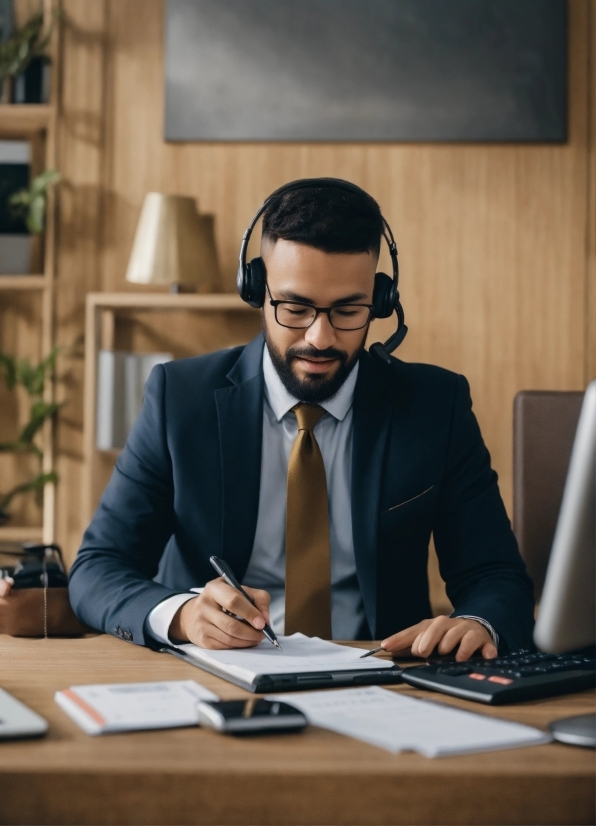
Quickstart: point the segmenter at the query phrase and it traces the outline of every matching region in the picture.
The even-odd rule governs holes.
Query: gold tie
[[[293,409],[298,423],[298,432],[289,458],[287,487],[285,635],[298,632],[331,640],[331,586],[328,500],[325,470],[322,455],[313,432],[314,427],[325,412],[322,407],[298,403]]]

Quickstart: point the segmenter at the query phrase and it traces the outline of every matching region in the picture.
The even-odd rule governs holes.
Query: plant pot
[[[33,268],[33,260],[34,236],[27,234],[22,234],[2,233],[0,236],[0,275],[23,275],[31,273]]]
[[[50,79],[50,60],[44,56],[37,56],[31,60],[25,71],[13,78],[11,96],[13,104],[34,104],[47,103],[49,99]]]

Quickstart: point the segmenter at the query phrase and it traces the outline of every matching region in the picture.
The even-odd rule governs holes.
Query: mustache
[[[310,358],[333,359],[339,360],[341,364],[345,364],[347,360],[347,354],[344,352],[331,347],[320,350],[313,347],[304,347],[302,348],[289,348],[286,354],[286,360],[288,361],[293,358]]]

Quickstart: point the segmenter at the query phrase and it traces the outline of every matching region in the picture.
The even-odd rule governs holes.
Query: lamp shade
[[[142,284],[167,285],[176,284],[195,286],[199,292],[214,292],[219,281],[219,273],[214,236],[213,216],[200,216],[197,211],[195,199],[188,197],[152,192],[146,194],[138,224],[126,276],[127,281]]]

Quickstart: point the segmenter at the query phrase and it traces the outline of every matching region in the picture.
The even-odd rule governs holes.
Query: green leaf
[[[45,473],[41,473],[32,479],[13,488],[5,494],[0,496],[0,510],[5,510],[15,496],[31,491],[41,491],[49,483],[54,483],[58,481],[58,477],[55,471]]]
[[[49,169],[34,178],[28,189],[22,189],[14,193],[8,200],[11,212],[14,217],[25,217],[28,230],[32,233],[40,233],[44,230],[47,196],[50,188],[61,179],[61,175],[56,169]]]
[[[15,358],[5,354],[0,351],[0,370],[4,373],[5,381],[8,389],[11,390],[16,386],[17,380],[17,363]]]
[[[25,444],[30,444],[36,434],[41,428],[46,420],[53,416],[58,409],[64,405],[57,403],[48,403],[38,399],[31,407],[30,412],[30,419],[19,435],[18,441]]]

